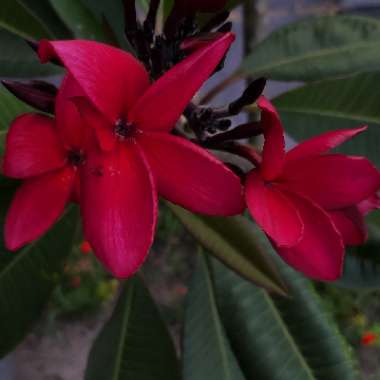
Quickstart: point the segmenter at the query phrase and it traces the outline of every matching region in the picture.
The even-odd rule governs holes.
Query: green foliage
[[[245,218],[240,216],[227,218],[217,217],[210,217],[195,215],[177,206],[168,203],[168,206],[184,225],[187,230],[211,253],[230,267],[249,280],[262,286],[272,291],[283,295],[286,294],[286,287],[279,274],[276,267],[270,257],[258,246],[256,241],[252,234],[252,223]]]
[[[380,73],[367,73],[345,78],[310,84],[281,95],[274,100],[275,107],[279,110],[286,132],[299,141],[330,130],[357,127],[363,125],[368,125],[368,130],[361,135],[342,145],[339,151],[347,153],[363,155],[371,159],[376,165],[380,166],[379,146],[380,142],[380,109],[379,105],[380,93]]]
[[[5,250],[1,233],[0,245],[0,357],[4,356],[13,349],[23,339],[40,316],[48,300],[53,289],[59,280],[66,258],[71,251],[73,238],[77,220],[77,211],[73,207],[65,212],[65,213],[51,230],[42,238],[23,248],[16,253],[12,253]],[[13,194],[13,188],[1,188],[0,225],[3,225],[7,207]]]
[[[23,3],[18,0],[2,0],[0,10],[0,27],[12,32],[17,35],[23,38],[30,38],[35,39],[52,37],[52,34],[48,30],[45,24],[28,9]]]
[[[82,0],[83,4],[94,13],[98,20],[100,21],[104,18],[106,19],[109,25],[111,25],[120,46],[128,50],[130,47],[126,40],[124,32],[124,18],[123,1],[95,0]]]
[[[105,38],[101,23],[97,19],[90,9],[85,6],[80,0],[50,0],[50,2],[57,13],[65,24],[74,34],[75,38],[82,39],[86,39],[104,41]]]
[[[11,94],[2,86],[0,88],[0,112],[1,116],[0,121],[0,154],[3,153],[4,145],[7,132],[11,122],[13,121],[15,117],[25,112],[33,110],[20,101]]]
[[[269,379],[273,380],[300,379],[326,380],[341,379],[349,380],[357,378],[340,337],[324,312],[320,302],[310,283],[285,266],[281,267],[290,287],[290,298],[269,296],[268,293],[242,278],[219,262],[210,258],[202,258],[194,278],[190,292],[190,302],[197,302],[197,309],[205,311],[193,312],[193,318],[187,321],[186,331],[195,331],[193,338],[185,336],[185,348],[186,349],[186,339],[197,341],[191,343],[187,356],[185,351],[185,368],[189,373],[194,360],[193,372],[198,369],[198,361],[194,351],[207,353],[207,357],[214,357],[215,352],[210,353],[208,344],[214,331],[220,331],[223,339],[219,338],[219,342],[223,342],[224,363],[231,363],[235,357],[246,379]],[[240,379],[240,373],[231,372],[232,366],[219,366],[219,374],[215,378]],[[203,379],[214,378],[208,374],[208,362],[199,367],[205,371],[196,378]],[[204,286],[199,286],[198,281],[203,281]],[[209,325],[213,320],[214,326]]]
[[[173,343],[164,323],[161,319],[158,309],[145,286],[139,277],[135,276],[127,281],[111,318],[99,334],[90,353],[85,378],[87,380],[102,380],[106,379],[113,380],[150,380],[161,379],[170,380],[179,379],[178,364]]]
[[[40,63],[36,54],[26,43],[23,39],[5,30],[0,28],[0,44],[1,48],[0,63],[0,77],[26,78],[30,78],[38,76],[42,76],[58,74],[63,71],[59,67],[52,64],[42,64]]]
[[[378,43],[380,36],[380,22],[371,18],[348,16],[324,16],[310,18],[287,25],[275,31],[255,47],[251,55],[244,59],[241,70],[244,74],[257,77],[262,76],[277,80],[292,81],[314,81],[366,71],[380,70],[380,52],[378,48]]]
[[[20,2],[32,13],[39,19],[42,20],[50,32],[55,38],[60,39],[65,39],[72,38],[72,34],[59,17],[56,13],[51,5],[50,0],[17,0]]]
[[[221,322],[219,312],[217,308],[215,289],[210,273],[209,264],[206,258],[202,254],[198,258],[197,269],[193,277],[187,300],[185,320],[183,361],[183,376],[184,380],[236,380],[244,380],[245,378],[239,366],[237,359],[233,353]]]

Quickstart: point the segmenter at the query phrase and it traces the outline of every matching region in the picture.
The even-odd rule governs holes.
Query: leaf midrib
[[[211,315],[213,320],[213,324],[215,327],[216,336],[218,341],[218,347],[221,355],[222,361],[222,367],[224,368],[227,378],[228,379],[233,380],[231,376],[231,369],[228,362],[228,356],[223,343],[223,338],[221,328],[221,322],[218,314],[215,296],[215,292],[210,277],[210,271],[206,263],[206,259],[202,254],[201,259],[201,264],[203,268],[204,273],[208,273],[205,277],[207,285],[207,292],[209,296],[211,311]]]
[[[280,112],[284,112],[302,114],[314,116],[320,116],[337,118],[342,119],[348,119],[354,121],[367,121],[365,122],[380,124],[380,115],[378,118],[365,115],[361,115],[359,114],[355,115],[337,111],[329,110],[325,110],[314,108],[295,108],[278,105],[276,107]]]
[[[250,73],[256,73],[265,72],[269,70],[275,69],[282,66],[297,63],[301,63],[300,62],[315,58],[338,54],[344,52],[352,50],[356,50],[373,46],[373,45],[378,46],[380,45],[378,41],[373,41],[369,42],[352,44],[351,45],[337,48],[321,49],[317,51],[310,52],[306,54],[293,56],[289,58],[280,60],[276,60],[276,63],[269,65],[258,66],[258,68],[253,70],[249,70],[248,62],[252,60],[254,64],[254,55],[247,57],[246,61],[243,63],[242,68],[243,71],[247,71]]]
[[[125,314],[122,320],[122,325],[119,343],[118,348],[116,353],[116,357],[112,380],[118,380],[120,375],[122,358],[123,354],[128,327],[129,322],[132,311],[132,307],[135,291],[135,283],[136,279],[133,279],[129,285],[128,293],[127,291],[124,297],[128,297],[126,307]]]

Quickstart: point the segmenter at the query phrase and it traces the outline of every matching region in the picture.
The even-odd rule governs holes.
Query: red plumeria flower
[[[81,205],[85,235],[97,256],[112,273],[119,277],[127,277],[133,274],[142,264],[153,241],[157,215],[157,193],[169,200],[195,212],[216,215],[230,215],[240,213],[244,209],[243,192],[239,178],[221,162],[205,150],[185,139],[170,134],[183,111],[201,85],[213,72],[235,38],[230,32],[218,40],[193,54],[174,67],[150,86],[148,75],[143,66],[129,54],[115,48],[93,41],[44,41],[40,44],[39,53],[43,62],[57,57],[76,80],[87,97],[75,99],[86,122],[96,131],[97,139],[87,156],[81,180]]]
[[[260,167],[250,171],[246,181],[246,201],[252,216],[269,237],[276,250],[288,264],[309,277],[322,280],[335,280],[341,275],[344,252],[344,244],[362,244],[366,237],[366,229],[363,218],[363,214],[358,207],[360,203],[372,197],[380,187],[380,173],[367,158],[328,153],[332,149],[366,129],[362,128],[329,132],[306,141],[285,153],[284,132],[277,112],[269,101],[261,97],[258,103],[262,113],[262,123],[265,140]]]
[[[84,141],[85,135],[80,116],[75,106],[67,97],[78,96],[82,93],[75,81],[70,77],[65,77],[57,97],[56,106],[56,119],[41,114],[33,113],[24,114],[15,119],[11,125],[7,136],[3,166],[3,171],[6,176],[24,180],[15,195],[7,215],[5,225],[5,243],[8,249],[15,250],[43,235],[59,217],[63,211],[67,202],[78,199],[78,168],[84,163]]]

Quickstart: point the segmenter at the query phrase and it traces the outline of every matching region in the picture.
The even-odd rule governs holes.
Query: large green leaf
[[[41,239],[32,243],[14,254],[5,250],[1,232],[0,245],[0,358],[15,348],[30,330],[34,323],[38,320],[63,269],[66,257],[71,252],[77,219],[77,211],[72,207],[65,213],[51,230]],[[0,226],[3,226],[6,210],[13,193],[13,189],[8,187],[1,187],[0,216]]]
[[[67,39],[72,38],[72,35],[68,29],[58,16],[52,7],[49,0],[19,0],[26,8],[43,22],[56,39]]]
[[[321,82],[304,86],[277,97],[274,102],[280,113],[286,132],[296,139],[301,140],[326,131],[331,130],[356,127],[365,124],[369,126],[368,131],[346,143],[339,150],[343,152],[364,155],[368,157],[380,167],[380,156],[379,152],[380,138],[380,109],[379,105],[380,93],[380,73],[367,73],[346,78]]]
[[[178,364],[173,343],[159,312],[154,302],[139,277],[136,276],[127,281],[111,318],[100,333],[95,342],[90,353],[85,378],[87,380],[154,380],[158,379],[173,380],[179,380]]]
[[[2,86],[0,88],[0,154],[3,154],[4,145],[6,134],[10,124],[14,119],[17,116],[25,112],[30,112],[32,109],[20,101],[11,94]]]
[[[217,301],[220,314],[233,350],[238,358],[242,369],[248,379],[269,379],[273,380],[302,379],[310,379],[325,380],[342,379],[349,380],[357,378],[354,370],[346,352],[346,348],[331,321],[325,314],[319,299],[311,287],[310,283],[283,265],[283,270],[290,287],[290,298],[271,297],[263,290],[248,282],[226,268],[219,262],[213,260],[212,273],[216,286]]]
[[[202,216],[193,214],[177,206],[167,203],[172,212],[176,215],[186,228],[207,250],[234,270],[246,278],[266,288],[271,291],[284,295],[286,294],[286,287],[281,278],[271,258],[264,252],[260,249],[251,233],[252,229],[252,223],[245,218],[240,216],[227,218]]]
[[[123,1],[97,0],[82,0],[83,4],[87,6],[96,16],[100,22],[104,16],[108,21],[109,25],[111,25],[117,37],[119,45],[126,49],[130,48],[126,40],[124,33],[124,16]]]
[[[187,300],[185,319],[183,363],[183,380],[244,380],[244,377],[229,344],[224,331],[217,308],[214,285],[210,276],[207,259],[204,255],[200,255],[198,259],[197,269],[193,276]]]
[[[52,37],[52,35],[40,19],[35,16],[29,9],[25,7],[23,3],[18,0],[2,0],[0,8],[0,27],[10,31],[24,38],[28,38],[35,39]]]
[[[81,39],[89,39],[93,40],[104,41],[105,38],[101,24],[89,8],[84,5],[81,0],[50,0],[50,2],[67,27],[71,30],[76,38]]]
[[[0,61],[0,77],[29,78],[39,76],[53,75],[62,72],[62,71],[59,67],[52,64],[41,64],[38,59],[36,54],[26,43],[23,39],[5,30],[0,28],[0,44],[1,48]]]
[[[351,74],[356,72],[371,71],[380,69],[380,22],[375,19],[355,16],[321,16],[307,19],[290,24],[275,31],[255,47],[252,53],[242,63],[241,72],[254,77],[263,76],[277,80],[310,81]]]

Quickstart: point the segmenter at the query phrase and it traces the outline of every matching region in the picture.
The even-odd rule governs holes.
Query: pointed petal
[[[6,217],[5,228],[5,243],[7,248],[11,250],[16,250],[42,236],[56,221],[64,210],[65,206],[69,199],[72,191],[76,170],[69,166],[62,168],[62,169],[27,180],[23,183],[17,191],[13,199],[9,210]]]
[[[344,247],[341,235],[340,235],[328,214],[322,209],[307,199],[288,193],[288,195],[299,212],[304,224],[304,232],[301,240],[295,247],[287,248],[275,247],[279,254],[290,266],[303,273],[307,276],[314,279],[326,281],[333,281],[341,276],[344,257]]]
[[[380,172],[366,158],[353,156],[347,156],[339,154],[329,154],[327,155],[315,156],[302,160],[292,161],[286,164],[281,180],[280,186],[309,198],[324,208],[332,210],[344,208],[355,205],[373,194],[380,186]]]
[[[161,131],[170,131],[173,127],[188,104],[204,82],[208,79],[224,56],[235,37],[232,33],[227,33],[222,37],[203,48],[198,50],[176,65],[153,84],[139,100],[129,114],[128,120],[135,123],[142,129],[147,129]]]
[[[265,139],[262,156],[261,174],[268,181],[276,178],[281,172],[283,168],[285,156],[285,141],[283,128],[278,113],[274,107],[265,97],[261,96],[257,103],[261,111],[261,123]]]
[[[243,191],[239,178],[220,161],[205,150],[185,139],[164,133],[145,132],[137,141],[143,149],[148,159],[157,184],[159,195],[194,212],[213,215],[234,215],[242,212],[244,208]]]
[[[70,99],[75,106],[76,106],[81,118],[81,122],[89,129],[94,131],[101,149],[105,151],[110,151],[115,148],[116,141],[115,136],[113,132],[113,128],[110,122],[89,102],[87,98],[83,97],[74,97]]]
[[[144,156],[136,144],[118,144],[111,153],[103,153],[97,149],[90,151],[84,168],[81,183],[81,206],[85,236],[92,246],[97,257],[116,277],[125,278],[134,274],[142,264],[153,241],[157,215],[157,196],[152,176]]]
[[[81,40],[63,41],[52,41],[42,40],[39,46],[38,53],[42,62],[46,62],[53,58],[59,58],[72,76],[73,76],[92,103],[112,122],[125,115],[126,110],[129,110],[150,84],[147,72],[142,65],[131,55],[119,49],[98,42]]]
[[[11,126],[7,135],[6,146],[3,166],[4,174],[9,177],[22,179],[42,174],[59,168],[65,165],[66,159],[64,150],[58,138],[53,119],[49,117],[31,113],[22,115],[15,119]]]
[[[370,212],[376,209],[380,209],[380,190],[379,190],[368,198],[358,204],[357,206],[359,210],[363,215],[367,215]]]
[[[333,222],[343,238],[344,243],[347,245],[359,245],[364,244],[367,239],[368,234],[364,218],[358,209],[358,208],[353,206],[353,207],[335,211],[330,211],[329,214]]]
[[[325,153],[334,148],[349,140],[359,134],[365,131],[368,127],[364,126],[363,127],[352,129],[345,129],[334,131],[327,132],[320,135],[307,140],[299,144],[289,151],[286,155],[286,161],[301,159]]]
[[[247,177],[246,188],[246,200],[250,213],[257,223],[275,242],[279,246],[291,247],[297,244],[301,239],[303,231],[303,223],[297,210],[289,199],[280,191],[270,184],[265,184],[263,180],[260,176],[257,170],[253,170]]]
[[[82,148],[85,136],[85,127],[77,108],[70,98],[84,96],[84,93],[75,80],[71,75],[66,75],[62,82],[57,96],[55,106],[56,126],[59,134],[66,148]]]

